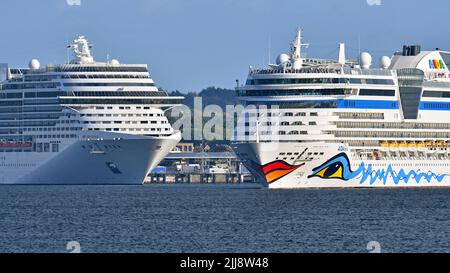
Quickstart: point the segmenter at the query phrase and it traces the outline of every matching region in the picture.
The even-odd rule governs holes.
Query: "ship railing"
[[[302,74],[313,73],[336,74],[340,74],[342,70],[338,69],[328,68],[318,68],[320,67],[313,68],[311,67],[309,68],[294,69],[290,68],[277,68],[255,69],[251,69],[250,72],[251,75],[258,74]]]
[[[374,69],[365,69],[346,67],[341,68],[325,66],[321,66],[319,67],[306,67],[299,69],[293,69],[289,67],[285,68],[280,67],[276,68],[252,69],[250,71],[250,75],[261,74],[306,74],[311,73],[332,74],[355,75],[380,76],[392,76],[392,70]]]

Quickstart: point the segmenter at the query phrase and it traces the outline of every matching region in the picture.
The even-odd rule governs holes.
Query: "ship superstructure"
[[[440,50],[422,51],[420,46],[404,46],[403,51],[395,53],[392,58],[383,55],[380,61],[380,68],[372,68],[372,56],[366,52],[360,53],[359,60],[351,61],[345,58],[345,44],[339,44],[339,55],[336,61],[302,57],[302,33],[300,29],[291,46],[291,54],[279,54],[276,64],[263,69],[250,69],[246,84],[237,88],[237,92],[246,109],[236,128],[234,149],[246,166],[264,185],[273,188],[336,187],[395,187],[450,186],[450,74],[448,68],[450,61],[450,53]]]
[[[38,60],[34,59],[30,61],[29,68],[23,69],[10,68],[4,63],[0,69],[3,80],[0,84],[0,184],[141,184],[146,176],[180,140],[180,133],[173,130],[164,114],[164,110],[180,103],[182,97],[169,97],[166,92],[158,89],[150,76],[147,65],[139,64],[121,64],[115,59],[104,62],[96,62],[91,54],[91,46],[84,36],[78,36],[67,48],[73,52],[73,60],[63,65],[48,65],[42,68]]]

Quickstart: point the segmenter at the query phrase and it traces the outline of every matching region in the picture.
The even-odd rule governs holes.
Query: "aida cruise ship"
[[[249,170],[266,186],[279,189],[294,188],[377,187],[450,187],[450,74],[448,68],[450,64],[450,53],[440,50],[422,51],[420,46],[405,46],[391,57],[382,56],[379,68],[372,68],[372,56],[366,52],[361,53],[357,62],[345,59],[345,45],[340,43],[336,61],[302,57],[302,34],[300,29],[291,45],[291,53],[278,55],[276,64],[260,69],[250,68],[246,85],[237,87],[237,93],[246,108],[236,127],[234,149]]]
[[[38,60],[33,59],[27,69],[14,69],[5,64],[0,64],[0,184],[141,184],[146,176],[167,154],[180,140],[180,133],[173,130],[164,114],[164,109],[180,104],[182,97],[168,97],[167,93],[158,89],[151,78],[147,66],[139,64],[121,64],[115,59],[105,62],[95,62],[91,54],[91,46],[83,36],[79,36],[68,47],[68,51],[73,51],[74,59],[67,64],[59,65],[51,65],[41,68]]]

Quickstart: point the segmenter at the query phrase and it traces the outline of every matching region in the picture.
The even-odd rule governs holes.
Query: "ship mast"
[[[83,64],[90,63],[94,63],[94,60],[91,54],[90,50],[92,46],[90,45],[84,36],[78,36],[72,43],[68,45],[68,48],[72,49],[74,57],[74,59],[69,63]]]
[[[303,46],[307,46],[310,44],[306,44],[302,43],[302,31],[303,31],[300,27],[297,31],[297,35],[291,44],[291,52],[292,68],[295,69],[301,69],[303,65],[303,60],[301,56],[301,50]]]

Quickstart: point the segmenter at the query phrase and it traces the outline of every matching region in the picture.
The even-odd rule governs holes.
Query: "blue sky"
[[[236,79],[245,80],[249,65],[256,67],[267,64],[271,55],[272,63],[278,53],[287,52],[296,28],[300,26],[304,28],[305,41],[312,43],[306,53],[312,57],[336,58],[338,42],[345,42],[348,48],[347,57],[356,57],[359,37],[361,42],[361,49],[372,53],[376,64],[381,55],[390,55],[406,43],[420,44],[427,49],[438,47],[450,50],[449,20],[450,1],[446,0],[300,0],[39,0],[1,0],[0,5],[2,28],[0,42],[0,62],[7,62],[14,66],[24,67],[32,57],[38,58],[44,64],[66,62],[66,43],[77,34],[85,34],[94,46],[93,52],[96,60],[105,60],[107,53],[123,63],[145,63],[149,65],[153,77],[158,85],[168,90],[197,91],[209,86],[234,87]]]

